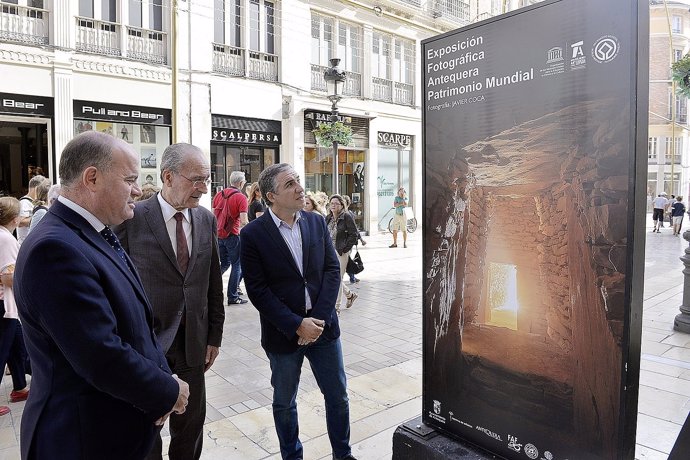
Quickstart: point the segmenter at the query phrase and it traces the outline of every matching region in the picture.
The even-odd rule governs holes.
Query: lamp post
[[[331,67],[324,72],[324,78],[327,87],[328,99],[332,102],[330,121],[332,123],[338,122],[339,114],[337,105],[341,98],[342,86],[346,79],[346,75],[345,71],[341,71],[338,67],[340,60],[339,58],[333,58],[329,60]],[[332,194],[338,194],[338,142],[333,140],[333,167]]]

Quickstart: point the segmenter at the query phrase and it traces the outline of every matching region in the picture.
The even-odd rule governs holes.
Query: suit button
[[[178,316],[182,316],[183,312],[184,311],[178,311]]]

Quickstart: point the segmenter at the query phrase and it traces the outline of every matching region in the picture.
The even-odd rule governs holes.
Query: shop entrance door
[[[29,179],[38,174],[49,176],[50,172],[49,165],[49,145],[47,124],[42,124],[7,121],[0,120],[0,196],[14,196],[18,198],[22,196],[27,192]]]

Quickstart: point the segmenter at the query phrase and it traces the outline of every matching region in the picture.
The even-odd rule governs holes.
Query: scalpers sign
[[[381,145],[395,147],[410,147],[412,140],[412,135],[392,133],[388,132],[378,132],[378,144]]]
[[[313,120],[317,123],[327,122],[331,122],[332,115],[326,112],[310,111],[305,111],[305,118]],[[337,120],[347,125],[352,124],[352,117],[343,115],[337,115]]]
[[[281,136],[277,133],[271,133],[248,131],[232,129],[222,129],[214,128],[212,131],[212,140],[233,143],[266,144],[274,144],[279,145],[281,142]]]

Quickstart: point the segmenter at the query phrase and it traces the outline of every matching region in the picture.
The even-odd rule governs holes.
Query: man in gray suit
[[[216,219],[209,210],[198,206],[200,197],[209,190],[210,162],[200,149],[192,145],[182,143],[169,146],[163,153],[161,164],[162,189],[158,194],[137,204],[133,219],[126,221],[114,230],[136,266],[153,307],[155,332],[173,372],[189,384],[190,394],[185,415],[174,415],[170,420],[171,441],[169,451],[169,460],[184,460],[199,459],[201,455],[206,404],[204,372],[210,368],[219,352],[224,318],[223,293],[217,238]],[[162,444],[159,436],[148,459],[162,459]]]

